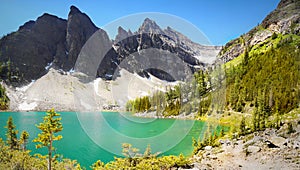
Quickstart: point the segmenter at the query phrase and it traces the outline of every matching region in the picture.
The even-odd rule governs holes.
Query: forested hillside
[[[169,89],[165,93],[161,92],[157,92],[153,96],[140,98],[129,102],[126,108],[130,111],[138,112],[151,111],[156,111],[158,115],[168,116],[173,115],[196,113],[199,117],[227,111],[232,111],[252,114],[254,129],[259,129],[279,123],[275,121],[270,122],[270,116],[277,117],[299,107],[299,100],[300,94],[299,90],[300,68],[300,39],[299,35],[291,34],[278,34],[274,33],[271,37],[260,43],[250,46],[245,45],[244,53],[232,60],[221,66],[225,72],[225,78],[219,81],[225,82],[221,88],[211,80],[216,78],[211,69],[195,73],[194,78],[191,82],[179,84]],[[223,106],[216,106],[219,104],[211,100],[212,96],[221,91],[225,84],[226,92],[226,101]],[[243,42],[243,36],[241,36],[239,41]]]

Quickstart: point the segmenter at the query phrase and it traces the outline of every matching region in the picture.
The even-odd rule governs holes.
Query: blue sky
[[[53,14],[61,18],[67,18],[70,6],[73,5],[77,6],[80,10],[88,15],[97,26],[102,28],[109,23],[122,17],[138,13],[151,12],[155,12],[164,13],[179,17],[194,25],[203,32],[212,44],[217,45],[223,45],[230,40],[235,38],[242,34],[247,32],[259,23],[273,10],[274,10],[279,2],[279,0],[224,0],[200,0],[196,1],[188,0],[154,0],[150,1],[132,0],[125,1],[117,0],[100,0],[102,1],[90,0],[81,1],[77,0],[45,0],[41,1],[27,0],[2,0],[0,7],[0,19],[1,23],[0,32],[0,36],[17,30],[20,25],[22,25],[29,20],[36,20],[36,18],[44,13],[48,13]],[[178,30],[185,34],[194,41],[199,41],[190,32],[183,30]]]

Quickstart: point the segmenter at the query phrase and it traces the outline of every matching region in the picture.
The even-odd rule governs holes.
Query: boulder
[[[268,141],[269,142],[277,147],[278,147],[282,148],[286,146],[287,140],[285,138],[276,136],[272,136],[274,137],[270,137]]]
[[[261,148],[257,146],[251,146],[253,145],[249,146],[248,145],[247,152],[250,153],[256,153],[260,151],[261,149]]]

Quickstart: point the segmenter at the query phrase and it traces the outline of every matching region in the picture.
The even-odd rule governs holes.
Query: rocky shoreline
[[[207,146],[191,158],[193,169],[197,170],[212,169],[293,169],[300,169],[300,115],[299,113],[295,119],[283,122],[283,125],[278,129],[272,128],[268,128],[263,131],[254,132],[244,136],[234,139],[230,139],[227,135],[218,141],[221,145],[217,147]],[[146,112],[142,113],[135,113],[134,116],[150,118],[166,118],[162,116],[156,116],[156,112]],[[179,115],[180,116],[167,117],[167,118],[186,119],[191,119],[192,115],[187,116]],[[293,128],[288,127],[290,123]]]
[[[255,132],[239,138],[231,140],[227,139],[218,141],[221,143],[221,147],[215,147],[208,146],[192,158],[193,160],[194,169],[300,169],[300,122],[299,120],[292,122],[294,127],[292,133],[290,130],[286,122],[279,130],[271,128],[266,129],[263,131]]]

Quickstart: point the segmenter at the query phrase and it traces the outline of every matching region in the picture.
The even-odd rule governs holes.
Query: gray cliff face
[[[211,64],[221,49],[221,47],[219,46],[209,46],[205,45],[205,46],[194,42],[192,41],[187,37],[179,32],[175,30],[170,27],[167,27],[164,31],[166,35],[170,37],[174,40],[176,44],[186,51],[187,51],[201,62]]]
[[[193,42],[185,36],[169,27],[164,30],[159,27],[156,23],[148,18],[146,18],[138,30],[138,31],[132,34],[119,27],[115,42],[113,46],[117,56],[115,62],[119,65],[121,62],[123,67],[131,72],[135,72],[142,76],[148,76],[151,74],[161,79],[171,81],[175,80],[171,75],[167,75],[165,71],[170,71],[167,69],[164,71],[160,69],[147,69],[147,64],[151,63],[151,60],[148,60],[148,58],[153,60],[153,65],[159,65],[159,63],[168,63],[167,59],[175,61],[168,64],[171,67],[175,68],[179,65],[171,56],[175,57],[175,56],[189,67],[191,72],[193,72],[199,69],[203,69],[207,63],[205,60],[200,60],[201,57],[215,58],[221,47],[207,46],[203,46],[199,44]],[[163,54],[155,53],[155,50],[149,50],[151,49],[157,49],[156,51],[161,50],[166,51],[170,54],[164,53],[165,57],[161,56]],[[145,62],[138,61],[141,54],[148,57]],[[179,73],[181,78],[186,72],[186,70],[183,70],[184,73]],[[128,58],[129,54],[134,54],[132,55],[136,57]],[[108,72],[105,74],[110,75],[115,74],[112,72]],[[151,51],[151,55],[144,52],[147,51]],[[99,74],[100,78],[104,76],[103,72],[102,74]],[[124,64],[124,59],[128,60]],[[156,55],[155,60],[153,55]]]
[[[17,85],[22,82],[29,82],[40,77],[46,73],[45,67],[51,62],[56,61],[55,64],[60,65],[62,60],[66,58],[65,52],[66,46],[65,47],[66,26],[67,22],[65,20],[49,14],[44,14],[35,21],[29,21],[19,28],[19,30],[8,35],[3,37],[0,41],[0,61],[3,67],[8,69],[1,70],[1,78],[5,80],[11,79],[9,80],[13,85]],[[9,73],[12,76],[8,76]]]
[[[70,11],[68,16],[67,29],[66,40],[68,56],[68,59],[65,66],[64,64],[63,68],[67,70],[72,68],[74,65],[76,61],[81,49],[85,43],[99,28],[97,28],[86,14],[82,13],[79,9],[74,6],[70,6]]]
[[[299,34],[300,28],[300,24],[299,26],[300,20],[300,1],[298,0],[281,0],[276,9],[269,14],[263,21],[261,25],[262,25],[262,27],[270,29],[272,32],[283,33],[283,34],[288,33]]]
[[[128,32],[125,30],[120,26],[118,28],[118,33],[115,38],[114,42],[117,43],[122,40],[123,40],[128,37],[133,35],[131,31],[129,29]]]
[[[88,16],[72,5],[68,16],[68,20],[58,18],[58,17],[48,14],[44,14],[35,21],[30,21],[21,26],[18,31],[14,32],[3,37],[0,41],[0,61],[4,69],[1,70],[1,79],[14,86],[19,86],[37,79],[46,74],[50,67],[67,71],[73,68],[81,49],[87,40],[98,30],[101,35],[110,43],[110,41],[105,31],[97,28],[92,22]],[[10,63],[10,71],[7,63]],[[12,76],[8,76],[9,73]]]

